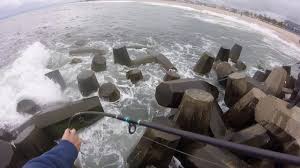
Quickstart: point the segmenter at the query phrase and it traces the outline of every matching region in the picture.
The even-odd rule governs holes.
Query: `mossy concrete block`
[[[180,79],[180,75],[175,71],[172,70],[168,71],[167,71],[163,79],[164,81],[168,81]]]
[[[242,46],[238,45],[240,44],[235,44],[231,49],[230,53],[230,57],[232,62],[237,63],[238,59],[239,60],[242,50]]]
[[[117,64],[128,66],[131,66],[132,64],[132,62],[128,53],[127,50],[126,46],[122,46],[124,47],[117,48],[113,48],[114,63]]]
[[[74,56],[89,54],[95,54],[104,55],[108,52],[107,51],[103,49],[87,48],[81,48],[77,49],[73,49],[69,51],[69,55]]]
[[[199,74],[204,75],[210,72],[212,68],[213,64],[215,60],[216,59],[212,56],[213,55],[207,52],[206,52],[204,53],[203,53],[201,57],[196,64],[193,69],[193,71]]]
[[[102,84],[99,90],[99,96],[111,102],[114,102],[120,99],[120,92],[116,86],[114,84],[110,83],[105,83],[103,84]]]
[[[268,77],[265,81],[264,83],[266,87],[265,93],[270,94],[277,97],[278,96],[280,96],[283,86],[284,87],[287,76],[287,71],[280,67],[276,67],[278,68],[274,68]]]
[[[255,108],[259,101],[264,98],[266,94],[260,90],[256,88],[254,88],[245,95],[236,103],[233,106],[229,111],[224,114],[223,118],[226,123],[233,128],[240,129],[242,129],[248,126],[253,124],[255,122],[254,117],[255,112]]]
[[[189,89],[185,91],[185,92],[180,105],[179,108],[179,112],[175,115],[174,120],[181,129],[188,131],[202,134],[207,135],[210,127],[210,123],[211,115],[213,108],[214,97],[210,93],[203,90],[197,89]]]
[[[300,108],[296,106],[292,108],[291,109],[287,108],[288,103],[280,99],[270,95],[268,95],[260,100],[257,105],[255,109],[255,118],[256,122],[260,122],[265,121],[271,123],[284,130],[285,131],[294,138],[295,138],[298,143],[300,143],[300,136],[299,132],[300,126]]]
[[[147,50],[146,50],[148,55],[154,57],[155,57],[156,61],[156,63],[160,64],[166,71],[173,70],[177,70],[177,69],[167,57],[160,53],[154,50],[149,49]]]
[[[71,64],[77,64],[82,63],[82,59],[78,58],[73,58],[70,63]]]
[[[230,53],[230,49],[222,47],[220,47],[219,51],[215,60],[216,61],[228,62]]]
[[[226,137],[226,139],[235,143],[242,144],[255,147],[261,148],[265,147],[269,144],[271,143],[271,139],[267,131],[264,127],[259,124],[255,124],[238,132],[232,134]]]
[[[80,72],[77,77],[78,87],[82,95],[86,97],[95,92],[98,91],[99,85],[99,84],[94,72],[89,70],[84,70]]]
[[[246,162],[242,160],[237,156],[230,152],[226,150],[209,145],[206,145],[205,147],[194,145],[196,144],[191,144],[187,146],[186,146],[184,150],[184,152],[188,153],[191,155],[189,156],[185,156],[182,162],[184,167],[193,168],[223,168],[251,168],[251,166],[246,163]],[[191,156],[196,156],[197,158],[193,157]],[[203,158],[201,159],[196,159],[198,158]]]
[[[25,113],[30,114],[34,114],[40,111],[41,109],[41,107],[32,100],[26,99],[24,99],[20,101],[17,104],[17,109],[16,107],[17,112]]]
[[[92,60],[91,68],[94,72],[98,72],[105,71],[106,69],[106,58],[101,55],[95,55]]]
[[[60,138],[64,131],[68,126],[68,119],[78,112],[91,111],[95,111],[104,112],[104,111],[98,97],[93,97],[89,98],[76,101],[61,105],[50,107],[36,114],[20,126],[13,131],[20,132],[34,124],[37,128],[44,129],[49,136],[56,138]],[[84,115],[74,119],[72,125],[72,127],[78,130],[82,128],[86,127],[94,123],[103,117],[102,115],[97,116],[93,115]]]
[[[170,147],[175,148],[177,147],[181,138],[178,136],[170,134],[156,130],[147,128],[146,132],[145,133],[133,151],[128,158],[127,161],[131,168],[136,168],[145,167],[148,165],[152,165],[158,168],[163,168],[168,167],[169,163],[170,163],[175,152],[153,142],[152,140],[159,142]],[[154,123],[174,128],[178,128],[177,127],[174,122],[171,121],[166,118],[162,117],[158,117],[153,119]]]
[[[14,153],[11,161],[9,167],[15,168],[22,167],[25,163],[34,158],[37,157],[46,152],[56,145],[53,138],[47,135],[42,129],[38,128],[34,125],[30,125],[23,130],[19,132],[16,138],[13,142],[14,146],[15,146],[14,151]]]
[[[63,91],[64,90],[66,89],[66,84],[59,70],[56,70],[52,71],[44,75],[46,76],[50,79],[56,83],[58,83]]]
[[[126,78],[132,80],[130,81],[134,84],[143,79],[143,76],[141,70],[137,69],[135,69],[128,71],[126,74]]]
[[[210,121],[210,129],[215,138],[224,138],[228,131],[222,118],[223,112],[221,108],[217,102],[215,100],[213,103],[213,108],[211,112]]]
[[[159,84],[156,88],[155,96],[157,101],[159,105],[166,107],[174,108],[178,108],[183,96],[185,91],[188,89],[200,89],[208,92],[212,94],[215,99],[217,99],[219,94],[218,88],[204,81],[196,79],[178,79],[180,80],[175,80],[163,82]]]

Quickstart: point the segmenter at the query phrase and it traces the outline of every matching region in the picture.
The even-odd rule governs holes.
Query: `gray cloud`
[[[0,0],[0,18],[2,18],[17,14],[23,12],[34,9],[46,6],[51,4],[68,2],[73,1],[75,0]]]

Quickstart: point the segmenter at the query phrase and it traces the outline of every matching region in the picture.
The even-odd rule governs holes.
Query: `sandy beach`
[[[152,2],[179,6],[182,6],[194,9],[195,10],[203,11],[204,10],[213,12],[219,14],[235,17],[242,20],[246,21],[250,23],[254,23],[260,26],[261,27],[266,28],[274,32],[278,37],[284,41],[296,46],[296,47],[300,48],[300,36],[278,27],[256,19],[249,17],[242,15],[244,16],[227,11],[217,8],[208,7],[206,6],[198,5],[182,2],[175,1],[169,0],[157,0],[147,1],[141,0],[144,2]]]

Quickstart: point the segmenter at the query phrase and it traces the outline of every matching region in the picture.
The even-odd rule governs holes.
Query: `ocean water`
[[[159,65],[149,64],[140,66],[144,76],[144,80],[135,85],[126,79],[126,73],[130,68],[113,64],[112,47],[119,45],[142,45],[159,51],[166,55],[177,68],[182,78],[197,78],[206,80],[214,84],[216,78],[213,72],[206,76],[198,76],[191,69],[204,51],[208,51],[216,55],[220,46],[232,47],[236,42],[244,46],[241,59],[248,64],[247,74],[252,75],[257,69],[257,64],[263,64],[264,68],[269,68],[280,65],[291,65],[300,60],[300,49],[282,40],[272,31],[255,24],[246,22],[235,17],[223,15],[205,10],[200,11],[189,7],[152,2],[118,1],[116,2],[103,1],[99,2],[81,2],[62,5],[30,12],[0,21],[0,65],[0,126],[11,130],[32,116],[16,113],[16,107],[17,101],[23,98],[29,98],[34,100],[42,106],[63,102],[82,99],[77,87],[76,76],[83,69],[89,69],[92,57],[88,55],[75,56],[82,59],[82,63],[74,65],[69,64],[72,58],[68,53],[70,49],[79,48],[76,42],[81,42],[86,47],[106,49],[107,71],[96,73],[99,83],[112,82],[120,89],[121,97],[119,101],[112,103],[101,101],[105,111],[111,113],[127,115],[139,119],[150,119],[155,116],[168,115],[169,109],[158,106],[154,96],[156,86],[161,82],[165,72]],[[143,133],[144,128],[138,128],[137,133],[130,136],[127,131],[129,125],[112,119],[105,118],[92,126],[81,131],[80,135],[84,142],[82,146],[82,152],[79,157],[83,167],[126,167],[126,159]],[[44,74],[59,68],[68,87],[63,93],[59,88],[59,86],[44,76]],[[129,49],[130,57],[135,58],[140,57],[146,54],[146,49]],[[293,66],[293,72],[297,73],[297,66]]]

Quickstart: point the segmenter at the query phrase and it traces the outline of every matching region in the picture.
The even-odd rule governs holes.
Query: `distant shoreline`
[[[287,30],[281,28],[277,26],[270,24],[267,23],[257,19],[243,15],[238,14],[228,11],[217,8],[214,8],[206,6],[188,3],[184,2],[180,2],[173,0],[153,0],[149,1],[145,0],[142,0],[142,2],[146,2],[165,3],[172,5],[178,5],[191,8],[199,11],[204,10],[211,11],[216,13],[234,17],[239,18],[250,23],[254,23],[261,27],[266,28],[273,31],[280,39],[284,41],[292,44],[296,47],[300,49],[300,44],[299,39],[300,41],[300,36]]]
[[[147,2],[152,3],[150,2],[159,3],[182,6],[184,7],[188,7],[198,11],[205,10],[229,16],[232,16],[240,19],[250,23],[254,23],[261,27],[266,28],[273,31],[275,35],[277,35],[280,39],[284,41],[292,44],[296,47],[300,49],[300,35],[298,35],[292,32],[277,26],[268,23],[255,18],[249,17],[245,15],[242,15],[225,10],[219,8],[215,8],[207,6],[189,3],[187,2],[181,2],[174,0],[132,0],[134,2]],[[64,3],[56,3],[58,4],[47,5],[49,6],[44,6],[39,8],[21,12],[13,15],[0,18],[0,22],[2,20],[8,19],[15,16],[32,11],[41,9],[46,8],[60,4],[66,4]],[[73,3],[77,1],[75,0],[74,1],[66,2],[67,3]],[[80,0],[76,2],[87,2],[89,1],[84,1]],[[124,1],[122,0],[110,0],[113,1]],[[97,1],[106,1],[104,0],[94,0]]]

